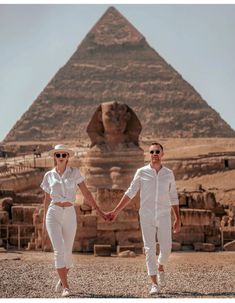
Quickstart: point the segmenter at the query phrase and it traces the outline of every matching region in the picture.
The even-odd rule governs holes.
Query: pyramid
[[[195,89],[152,48],[148,44],[144,36],[124,17],[114,7],[110,7],[88,33],[68,62],[60,69],[33,103],[7,135],[4,142],[21,141],[62,141],[88,139],[86,128],[94,112],[101,102],[116,101],[128,104],[135,112],[142,124],[142,137],[148,136],[153,138],[166,137],[235,137],[235,132],[206,101],[202,99]]]

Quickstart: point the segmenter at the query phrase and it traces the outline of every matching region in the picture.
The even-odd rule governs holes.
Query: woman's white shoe
[[[64,288],[62,293],[62,297],[67,297],[71,295],[71,293],[70,289],[66,288]]]
[[[153,284],[149,293],[151,295],[153,295],[159,293],[160,288],[159,287],[157,284]]]
[[[62,292],[60,291],[64,288],[62,288],[62,284],[60,280],[59,280],[56,285],[55,288],[55,292]]]

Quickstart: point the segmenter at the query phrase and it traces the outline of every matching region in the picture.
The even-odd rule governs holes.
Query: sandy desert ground
[[[235,299],[235,252],[216,252],[212,253],[194,252],[173,252],[166,268],[167,285],[154,297],[163,298],[231,298]],[[149,289],[150,285],[147,275],[145,265],[145,256],[139,255],[135,258],[121,258],[114,255],[111,257],[94,257],[93,255],[79,254],[74,254],[74,266],[70,273],[70,286],[72,290],[72,298],[149,298]],[[61,295],[54,293],[53,289],[57,279],[54,268],[52,253],[36,252],[0,252],[0,270],[1,274],[0,293],[0,298],[57,298]]]

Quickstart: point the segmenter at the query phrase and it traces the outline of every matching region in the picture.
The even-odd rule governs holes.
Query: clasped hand
[[[100,210],[100,216],[106,221],[114,221],[117,215],[118,214],[114,211],[106,212],[104,212]]]

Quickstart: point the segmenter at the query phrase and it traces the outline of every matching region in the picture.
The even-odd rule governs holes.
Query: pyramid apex
[[[118,12],[118,11],[114,6],[110,6],[106,11],[105,13],[108,11],[113,11],[111,10]]]
[[[141,40],[145,39],[143,35],[113,6],[110,6],[101,17],[88,34],[92,39],[95,44],[108,46],[109,45],[134,44],[138,44]]]

